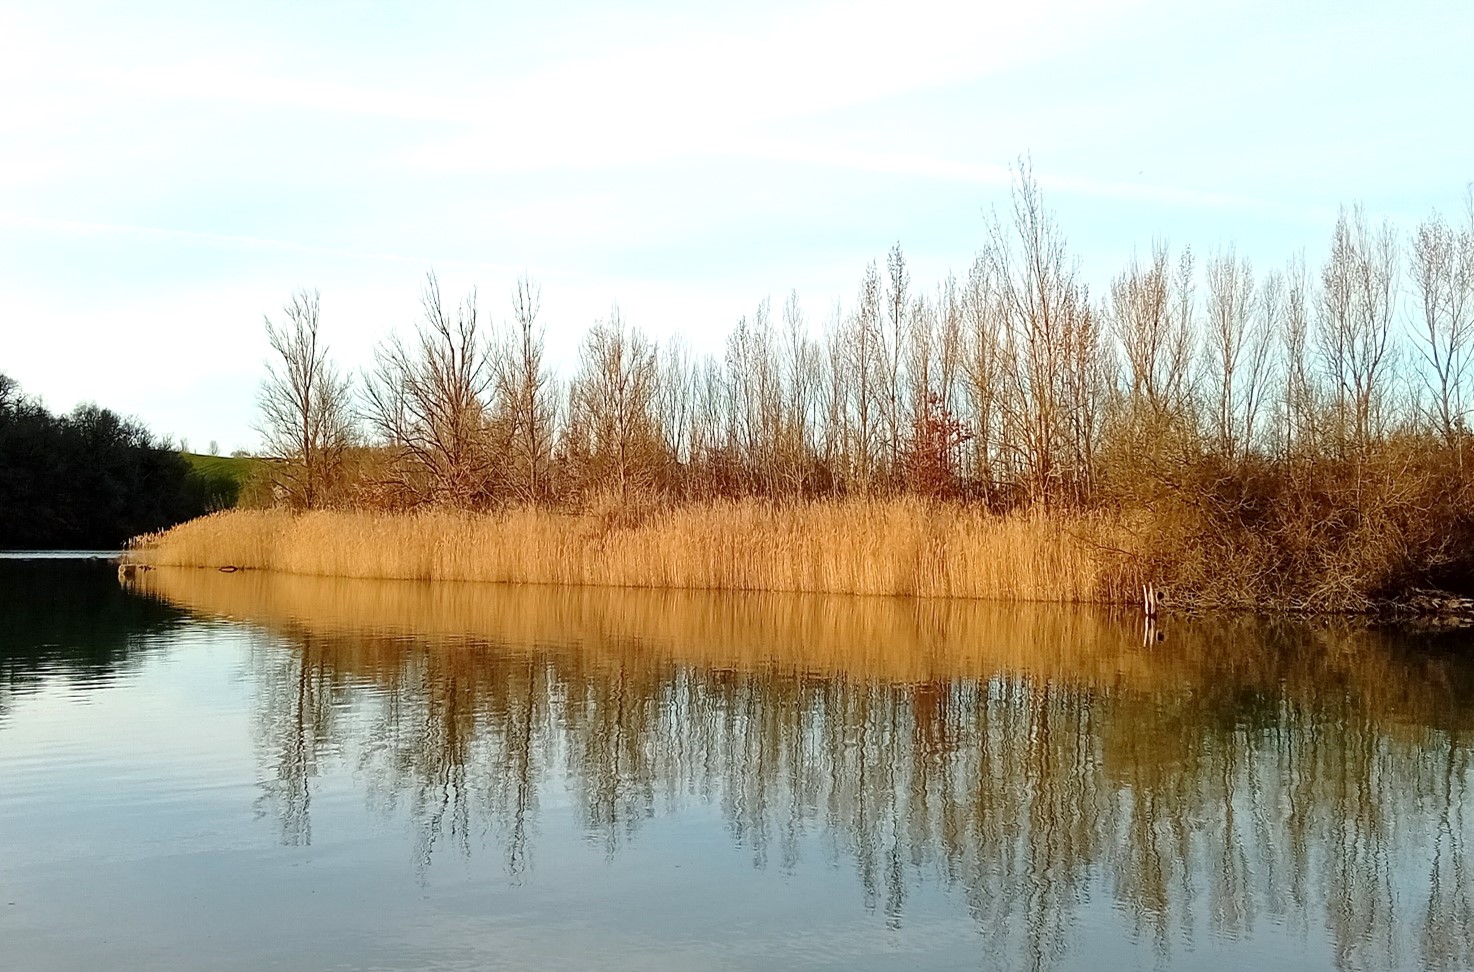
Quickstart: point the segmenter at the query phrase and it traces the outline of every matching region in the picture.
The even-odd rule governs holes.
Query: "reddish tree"
[[[939,395],[933,392],[927,395],[922,409],[913,422],[911,435],[905,455],[905,486],[911,491],[924,496],[939,498],[955,496],[959,490],[957,473],[962,445],[971,438],[971,434],[951,410],[947,408]]]

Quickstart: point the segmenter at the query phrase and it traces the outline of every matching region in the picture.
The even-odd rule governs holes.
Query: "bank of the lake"
[[[594,511],[522,506],[476,513],[429,507],[415,512],[226,510],[133,540],[126,557],[147,565],[255,569],[319,576],[651,588],[968,598],[1066,603],[1140,603],[1144,583],[1167,591],[1176,608],[1223,607],[1298,613],[1370,613],[1401,618],[1471,615],[1468,591],[1461,589],[1470,551],[1425,549],[1368,517],[1355,529],[1295,536],[1283,529],[1263,533],[1189,529],[1153,511],[989,511],[980,505],[904,498],[783,502],[728,500]]]

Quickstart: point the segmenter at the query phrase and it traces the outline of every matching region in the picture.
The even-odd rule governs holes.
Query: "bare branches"
[[[1466,386],[1471,340],[1474,336],[1474,192],[1472,192],[1468,226],[1453,230],[1438,214],[1419,225],[1412,238],[1410,275],[1417,307],[1414,333],[1428,369],[1423,378],[1432,396],[1431,415],[1439,434],[1450,444],[1467,431],[1468,399]]]
[[[551,496],[550,468],[556,408],[556,384],[544,363],[545,328],[537,322],[541,305],[541,290],[526,276],[516,282],[512,298],[513,320],[508,332],[498,343],[493,359],[496,430],[504,438],[507,448],[507,477],[513,492],[524,503],[541,503]]]
[[[882,377],[884,388],[880,397],[889,445],[887,457],[889,469],[893,471],[899,466],[901,456],[902,430],[904,422],[903,382],[901,367],[907,336],[909,305],[910,276],[900,243],[896,243],[887,254],[887,286],[885,292],[885,328],[881,335]]]
[[[273,467],[276,484],[291,504],[312,510],[326,503],[341,473],[345,453],[353,437],[350,380],[336,370],[319,335],[320,299],[318,292],[302,290],[284,308],[285,321],[279,326],[265,319],[266,336],[275,356],[268,364],[268,373],[258,394],[259,428],[267,453],[279,461]]]
[[[444,306],[437,278],[430,273],[421,294],[422,316],[411,345],[393,336],[376,351],[375,366],[364,382],[363,404],[365,421],[400,458],[399,486],[420,501],[477,506],[489,502],[494,492],[495,463],[490,437],[488,392],[496,376],[482,332],[474,289],[452,313]]]
[[[1090,422],[1069,412],[1072,406],[1084,404],[1070,396],[1090,383],[1086,372],[1095,366],[1096,321],[1085,290],[1078,281],[1074,263],[1068,259],[1064,237],[1044,203],[1026,159],[1019,165],[1014,184],[1012,218],[1008,228],[994,218],[989,251],[1002,325],[1005,394],[1000,397],[1005,449],[1015,454],[1025,470],[1028,493],[1035,502],[1048,505],[1056,495],[1077,490],[1078,481],[1089,476],[1078,460],[1089,451]]]
[[[1238,260],[1231,247],[1209,262],[1207,270],[1209,295],[1207,310],[1207,334],[1214,398],[1211,429],[1221,453],[1231,462],[1246,448],[1252,444],[1259,403],[1262,395],[1269,350],[1268,329],[1259,315],[1259,297],[1255,289],[1252,270],[1247,262]]]
[[[808,490],[808,472],[818,448],[815,435],[820,387],[822,378],[821,352],[817,343],[809,336],[804,315],[796,292],[791,292],[783,307],[784,339],[783,379],[787,386],[781,390],[784,413],[780,424],[782,439],[778,455],[785,490],[791,494],[802,494]]]
[[[999,474],[998,464],[1005,460],[1001,439],[1003,382],[1008,364],[1005,360],[1004,309],[994,279],[995,263],[985,255],[980,255],[972,265],[961,302],[964,355],[963,371],[972,416],[974,452],[973,475],[984,484],[991,484]]]
[[[571,389],[569,443],[571,458],[580,469],[580,478],[586,491],[604,483],[613,487],[621,501],[628,501],[632,492],[652,485],[659,459],[654,410],[659,376],[657,349],[638,328],[628,327],[616,306],[606,321],[596,323],[585,338],[580,357],[579,370]]]
[[[474,293],[448,307],[433,274],[425,282],[421,317],[411,337],[386,339],[360,389],[359,407],[401,500],[481,508],[508,503],[579,503],[599,493],[690,498],[741,495],[781,498],[917,490],[978,498],[998,507],[1029,504],[1087,506],[1117,498],[1121,482],[1135,480],[1186,493],[1195,474],[1215,485],[1266,467],[1306,475],[1326,461],[1359,463],[1401,436],[1420,436],[1462,456],[1470,445],[1470,351],[1474,328],[1474,211],[1458,229],[1433,216],[1405,241],[1355,208],[1341,212],[1326,262],[1312,275],[1301,260],[1259,278],[1230,246],[1199,268],[1190,249],[1174,253],[1162,242],[1113,277],[1102,300],[1090,295],[1026,159],[1018,167],[1009,207],[994,215],[966,277],[918,287],[899,244],[863,269],[857,293],[813,329],[794,293],[777,310],[765,299],[729,330],[717,354],[695,354],[677,339],[658,347],[615,312],[584,335],[573,380],[561,388],[549,360],[539,289],[524,277],[512,289],[510,319],[489,338]],[[317,505],[331,476],[306,471],[343,452],[347,387],[316,344],[316,295],[298,295],[282,328],[267,331],[278,356],[269,425],[287,434],[275,451],[302,459],[290,485],[298,505]],[[1411,335],[1420,354],[1403,370],[1396,302],[1401,245],[1408,245]],[[303,405],[323,390],[333,407]]]
[[[1318,402],[1309,361],[1310,321],[1310,285],[1304,259],[1297,256],[1284,272],[1284,300],[1279,331],[1281,337],[1284,372],[1282,409],[1282,453],[1286,459],[1293,459],[1295,452],[1307,452],[1314,448],[1318,433]]]
[[[1390,360],[1398,249],[1395,235],[1389,224],[1373,229],[1360,206],[1341,211],[1335,230],[1331,253],[1322,272],[1322,296],[1319,337],[1334,410],[1334,432],[1342,454],[1362,452],[1383,430],[1388,391],[1386,381]]]
[[[1192,363],[1192,252],[1183,252],[1174,275],[1165,243],[1155,244],[1150,263],[1144,266],[1133,258],[1132,265],[1112,282],[1108,309],[1112,331],[1121,349],[1127,379],[1129,404],[1157,421],[1183,412],[1188,408]]]
[[[850,321],[848,337],[842,341],[848,352],[843,361],[847,387],[851,400],[846,407],[852,427],[844,437],[847,442],[846,454],[862,494],[871,492],[875,470],[879,407],[885,400],[882,377],[884,366],[883,340],[881,318],[882,285],[877,267],[873,262],[867,268],[861,284],[857,309]]]

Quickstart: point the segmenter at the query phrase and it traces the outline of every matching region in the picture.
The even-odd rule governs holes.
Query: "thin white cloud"
[[[1010,165],[966,162],[915,152],[877,152],[845,147],[758,140],[743,145],[733,152],[754,158],[876,174],[943,180],[993,188],[1008,188],[1013,182],[1014,172]],[[1127,182],[1095,179],[1056,171],[1035,169],[1035,175],[1040,186],[1045,189],[1086,196],[1181,204],[1201,208],[1241,209],[1245,208],[1282,209],[1267,202],[1241,195],[1145,182]]]
[[[902,175],[951,180],[989,186],[1009,186],[1012,176],[1008,166],[983,163],[966,163],[913,152],[876,152],[845,147],[767,140],[755,140],[734,149],[740,154],[759,159],[890,175]]]
[[[129,68],[112,76],[118,95],[172,101],[224,102],[253,107],[345,114],[415,121],[463,123],[475,121],[483,109],[486,97],[396,91],[358,84],[305,77],[276,76],[253,68],[246,62],[189,61],[165,65],[146,65]]]
[[[501,273],[507,271],[506,267],[488,262],[453,260],[423,256],[329,246],[284,239],[127,224],[83,221],[16,214],[0,213],[0,227],[89,236],[118,236],[141,240],[152,240],[239,248],[282,251],[363,261],[388,262],[426,267],[439,265],[463,267]]]
[[[1457,32],[1445,8],[1350,12],[1329,36],[1321,14],[1263,0],[1170,4],[1163,0],[1050,0],[1040,3],[863,2],[725,13],[618,10],[566,43],[567,25],[535,5],[476,19],[505,33],[451,35],[444,17],[405,17],[407,37],[370,32],[323,44],[325,18],[296,7],[238,13],[131,8],[82,17],[65,5],[0,3],[0,214],[0,315],[0,344],[31,390],[62,398],[86,395],[140,410],[164,431],[229,440],[251,403],[220,390],[219,375],[248,387],[263,353],[259,321],[299,284],[321,286],[335,350],[356,368],[383,331],[414,319],[417,281],[433,266],[450,294],[479,282],[486,305],[499,313],[519,260],[544,281],[550,337],[569,361],[584,326],[615,301],[653,333],[712,341],[763,292],[799,287],[817,324],[835,296],[849,298],[869,247],[900,236],[916,253],[916,280],[969,257],[970,229],[948,219],[1006,194],[1011,159],[1032,149],[1046,194],[1080,213],[1087,264],[1158,232],[1199,243],[1210,222],[1258,253],[1306,246],[1313,210],[1343,191],[1380,193],[1419,206],[1469,151],[1457,118]],[[1390,38],[1447,70],[1425,77],[1397,59],[1362,57]],[[1367,115],[1370,86],[1402,110]],[[136,377],[158,373],[158,400],[143,398]],[[63,341],[87,349],[81,365],[58,352]],[[1356,49],[1360,79],[1336,75]],[[11,320],[44,321],[16,336]]]
[[[170,59],[162,49],[142,49],[123,60],[119,51],[95,46],[50,50],[36,31],[17,45],[30,53],[0,75],[17,97],[0,98],[0,118],[11,131],[35,136],[16,140],[0,168],[0,183],[28,184],[67,160],[67,152],[48,145],[48,137],[76,129],[79,118],[94,118],[102,128],[120,106],[220,103],[298,112],[318,112],[448,124],[449,133],[408,139],[391,151],[411,171],[504,173],[562,168],[584,169],[713,154],[743,154],[743,144],[761,136],[762,126],[1000,72],[1055,55],[1136,4],[1135,0],[1106,4],[1069,0],[1035,4],[957,4],[931,1],[910,4],[901,16],[890,3],[871,2],[807,7],[748,24],[741,32],[685,29],[650,43],[620,47],[607,54],[545,65],[517,77],[492,80],[472,70],[455,90],[399,90],[366,84],[364,71],[335,78],[282,75],[236,51]],[[159,131],[152,140],[188,139],[188,132]]]
[[[692,123],[708,118],[752,120],[800,116],[993,73],[1049,57],[1090,36],[1145,0],[1052,0],[1031,4],[958,4],[936,0],[913,0],[901,16],[892,2],[869,1],[804,7],[752,23],[744,31],[687,29],[650,43],[625,45],[607,54],[550,64],[517,77],[493,81],[471,75],[456,92],[388,89],[348,79],[281,76],[240,57],[196,57],[159,63],[147,58],[91,69],[83,60],[68,58],[57,70],[102,96],[142,95],[175,101],[204,100],[407,119],[491,125],[531,118],[597,120],[611,115],[628,121],[647,116]],[[43,62],[33,58],[24,70],[33,75]]]
[[[1055,0],[1034,4],[959,4],[929,0],[910,3],[901,16],[890,2],[811,5],[750,23],[742,30],[681,29],[653,42],[618,47],[606,54],[543,65],[513,78],[494,78],[471,71],[455,90],[390,89],[368,82],[363,71],[331,77],[285,75],[237,52],[160,60],[151,51],[119,63],[117,52],[76,53],[48,61],[32,56],[21,71],[2,74],[14,89],[27,79],[25,95],[0,108],[0,116],[14,132],[29,128],[35,139],[15,143],[9,164],[0,161],[0,183],[32,183],[65,155],[46,145],[58,118],[105,114],[120,105],[224,104],[284,111],[360,116],[445,125],[445,133],[416,132],[397,146],[387,138],[380,150],[411,174],[479,173],[500,174],[558,169],[584,170],[702,156],[752,157],[770,125],[1000,73],[1054,58],[1115,25],[1148,0]],[[895,152],[865,159],[863,153],[819,144],[785,150],[795,160],[817,165],[826,156],[840,167],[997,183],[997,169]],[[188,131],[156,133],[162,139],[188,139]]]

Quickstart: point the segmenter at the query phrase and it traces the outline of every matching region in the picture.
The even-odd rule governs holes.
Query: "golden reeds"
[[[238,567],[324,576],[685,589],[798,592],[1070,602],[1131,600],[1139,589],[1128,531],[1116,522],[1084,516],[993,515],[973,507],[901,499],[784,504],[717,502],[674,507],[650,513],[633,524],[614,518],[527,508],[479,515],[436,510],[415,513],[228,511],[201,518],[134,542],[132,557],[155,566]]]

